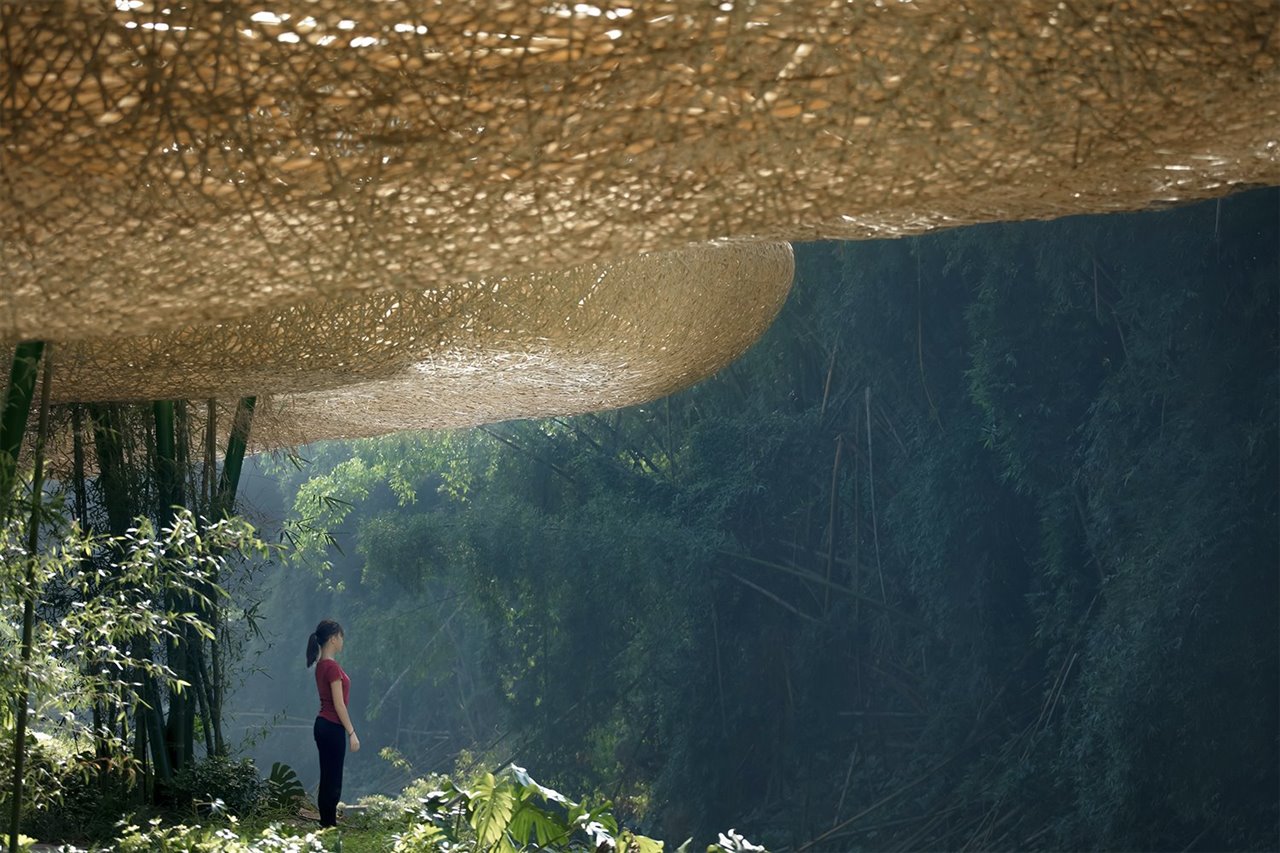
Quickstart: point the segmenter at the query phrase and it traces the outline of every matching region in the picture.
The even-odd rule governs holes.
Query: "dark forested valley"
[[[315,696],[302,645],[320,617],[344,623],[354,711],[366,749],[347,761],[348,794],[397,791],[415,776],[515,761],[548,785],[606,795],[630,823],[659,838],[707,838],[731,825],[773,850],[1056,849],[1274,849],[1280,844],[1277,428],[1280,192],[1267,190],[1159,212],[963,228],[916,239],[798,245],[795,290],[774,327],[746,356],[708,382],[642,408],[317,446],[259,461],[245,488],[266,536],[291,544],[291,556],[236,593],[253,601],[266,641],[245,650],[245,683],[229,701],[262,766],[285,759],[314,778],[310,726]]]

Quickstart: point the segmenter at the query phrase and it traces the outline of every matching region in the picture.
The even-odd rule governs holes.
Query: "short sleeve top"
[[[331,685],[335,681],[341,681],[342,685],[344,705],[349,707],[350,685],[350,680],[335,659],[323,659],[317,662],[315,673],[320,702],[319,716],[333,723],[342,724],[336,712]]]

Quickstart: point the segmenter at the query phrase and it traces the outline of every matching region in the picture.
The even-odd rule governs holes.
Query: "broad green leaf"
[[[516,843],[524,846],[535,840],[539,846],[547,846],[552,839],[564,839],[571,833],[572,827],[551,814],[530,803],[524,803],[513,815],[508,826],[508,831]]]
[[[508,784],[498,784],[492,773],[486,773],[471,794],[472,813],[470,823],[476,834],[478,844],[482,847],[490,847],[499,841],[504,835],[511,821],[515,803],[515,795],[513,790]]]
[[[664,842],[655,839],[625,831],[618,837],[618,846],[619,850],[634,851],[638,853],[664,853]]]

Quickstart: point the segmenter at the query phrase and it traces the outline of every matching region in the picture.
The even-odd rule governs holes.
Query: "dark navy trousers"
[[[313,732],[319,753],[320,779],[317,801],[321,827],[331,827],[336,825],[336,811],[341,795],[343,767],[347,744],[347,736],[343,726],[318,716],[315,721]]]

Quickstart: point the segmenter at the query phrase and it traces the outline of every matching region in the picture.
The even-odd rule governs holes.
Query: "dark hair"
[[[335,635],[343,635],[343,629],[339,623],[330,619],[325,619],[318,624],[315,631],[309,636],[306,652],[306,663],[308,668],[314,664],[318,657],[322,645]]]

